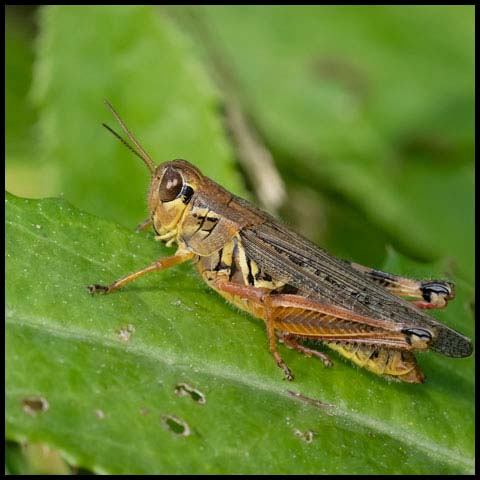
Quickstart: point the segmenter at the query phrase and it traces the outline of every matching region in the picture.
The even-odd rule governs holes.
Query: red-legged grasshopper
[[[107,286],[91,285],[89,291],[110,293],[146,273],[167,268],[187,260],[192,260],[204,281],[230,302],[265,321],[270,350],[278,366],[283,369],[288,380],[294,377],[277,350],[277,337],[288,347],[321,359],[326,366],[332,364],[324,353],[308,347],[308,342],[320,341],[361,366],[377,374],[411,383],[422,383],[424,378],[412,351],[430,349],[450,357],[468,357],[472,352],[472,345],[468,338],[425,314],[421,309],[445,307],[448,301],[454,298],[453,284],[443,281],[427,281],[413,280],[374,270],[336,258],[280,223],[270,215],[231,193],[201,173],[195,166],[184,160],[168,161],[157,166],[128,130],[110,104],[106,103],[136,148],[132,147],[109,127],[105,126],[143,160],[151,175],[148,203],[151,218],[143,226],[152,224],[157,240],[179,244],[175,255],[157,260],[147,267]]]

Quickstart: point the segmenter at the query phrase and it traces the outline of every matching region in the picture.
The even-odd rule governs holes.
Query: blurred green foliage
[[[337,255],[380,267],[387,258],[389,270],[412,276],[448,276],[458,283],[458,297],[446,311],[434,315],[467,334],[473,334],[474,224],[474,9],[468,6],[354,7],[42,7],[37,10],[6,7],[6,187],[17,196],[41,197],[61,194],[75,206],[131,228],[146,217],[147,172],[142,164],[100,126],[103,121],[115,126],[101,99],[108,99],[156,162],[185,157],[235,193],[249,196],[235,160],[235,147],[224,125],[222,102],[227,92],[213,83],[212,57],[220,55],[233,93],[274,157],[290,196],[280,213],[290,224]],[[7,435],[13,439],[46,442],[59,448],[70,461],[99,472],[175,472],[211,472],[294,473],[471,473],[473,467],[473,360],[455,361],[432,355],[420,358],[430,382],[420,387],[391,384],[339,361],[331,371],[288,351],[284,356],[302,376],[293,387],[341,407],[342,414],[333,419],[279,395],[285,389],[266,349],[263,325],[238,314],[207,291],[187,267],[149,280],[152,288],[93,302],[79,291],[110,254],[107,280],[142,265],[158,255],[158,245],[109,223],[62,211],[62,203],[49,203],[49,232],[35,230],[38,204],[12,200],[7,215],[7,347],[11,368],[7,373]],[[193,364],[221,365],[229,375],[217,378],[204,368],[191,377],[213,391],[225,389],[207,415],[205,429],[213,428],[212,442],[185,449],[183,438],[169,446],[168,461],[157,456],[141,433],[142,425],[131,410],[120,423],[121,398],[111,405],[117,419],[88,431],[68,444],[69,425],[90,426],[89,381],[109,400],[105,382],[121,382],[130,407],[141,401],[156,402],[150,383],[163,374],[179,379],[175,364],[163,367],[157,360],[167,353],[178,360],[183,340],[192,337],[187,356]],[[165,319],[179,317],[180,333],[163,332],[156,312],[163,309],[162,298],[173,299],[185,275],[189,286],[182,297],[196,309],[212,310],[218,332],[210,338],[208,324],[191,329],[191,313],[166,309]],[[46,390],[53,399],[66,394],[63,384],[79,390],[74,410],[68,400],[45,418],[27,419],[18,406],[19,394]],[[107,337],[134,306],[143,333],[131,354],[123,356]],[[305,428],[315,425],[317,441],[305,446],[285,426],[286,409]],[[53,240],[82,254],[82,268],[70,270],[67,255],[46,254]],[[107,440],[135,430],[138,450],[130,456],[119,454],[124,448]],[[235,440],[229,430],[208,426],[208,422],[228,422],[232,408],[243,423]],[[89,365],[104,361],[113,367],[103,378],[91,376]],[[149,433],[160,446],[171,441],[159,424]],[[426,265],[386,252],[388,244],[418,260],[437,263]],[[92,339],[80,340],[93,328],[88,320],[102,300]],[[265,456],[269,447],[269,462],[241,456],[246,449]],[[45,345],[65,358],[63,366],[44,353]],[[91,229],[74,233],[70,223],[90,223]],[[61,279],[73,294],[62,302]],[[73,376],[86,374],[84,383],[69,382]],[[49,381],[54,370],[61,380],[57,385]],[[37,376],[31,374],[32,365],[43,365]],[[138,351],[145,365],[141,380]],[[138,375],[129,385],[128,372]],[[155,406],[170,405],[165,397]]]

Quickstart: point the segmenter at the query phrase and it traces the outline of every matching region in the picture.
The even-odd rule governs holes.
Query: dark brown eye
[[[178,171],[172,168],[168,168],[165,172],[160,183],[159,188],[159,197],[160,201],[165,202],[169,202],[176,199],[179,195],[182,189],[183,185],[183,181],[182,177]]]

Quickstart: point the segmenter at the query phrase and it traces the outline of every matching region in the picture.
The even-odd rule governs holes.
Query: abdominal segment
[[[410,383],[423,383],[425,378],[418,365],[415,357],[411,351],[389,349],[376,346],[360,344],[350,344],[338,342],[323,342],[330,348],[336,351],[356,364],[377,374],[390,378],[399,380]]]

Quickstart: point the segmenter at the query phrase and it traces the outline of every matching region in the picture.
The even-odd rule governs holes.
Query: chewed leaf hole
[[[191,396],[192,400],[199,404],[206,404],[206,398],[204,394],[197,389],[185,383],[181,383],[175,386],[175,394],[179,396]]]
[[[105,418],[105,414],[102,409],[97,409],[94,411],[95,417],[99,420],[103,420]]]
[[[49,407],[49,403],[44,397],[38,396],[28,396],[23,398],[21,403],[23,411],[29,415],[35,416],[38,413],[42,412],[47,411]]]
[[[176,416],[170,415],[162,415],[162,422],[165,427],[173,433],[180,436],[187,436],[191,433],[189,425],[184,421]]]
[[[120,328],[119,332],[118,333],[118,338],[124,342],[128,342],[135,331],[135,327],[130,324],[125,327]]]
[[[294,427],[293,431],[295,436],[301,439],[307,443],[311,443],[313,441],[314,437],[314,432],[310,430],[303,432],[300,430]]]

